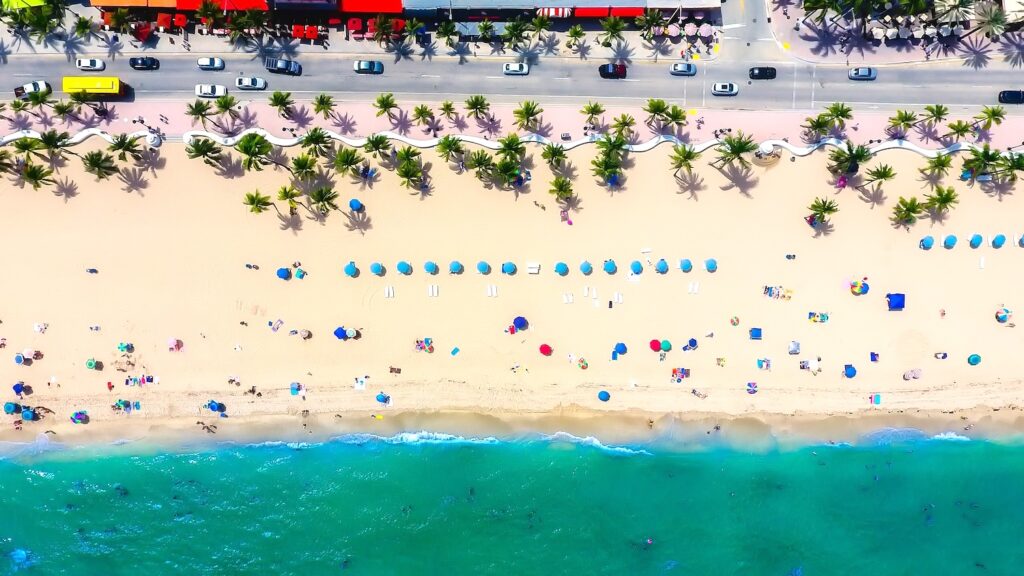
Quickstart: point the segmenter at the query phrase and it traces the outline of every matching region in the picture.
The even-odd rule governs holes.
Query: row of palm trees
[[[870,19],[884,13],[891,13],[898,16],[906,15],[926,17],[929,21],[953,24],[970,21],[975,25],[967,35],[979,32],[990,38],[997,38],[1006,32],[1009,24],[1006,13],[998,2],[989,0],[908,0],[903,2],[893,3],[886,0],[804,0],[803,8],[808,18],[822,25],[831,15],[836,16],[850,14],[860,21],[862,32],[865,30]]]
[[[933,128],[945,122],[949,116],[949,107],[939,104],[925,106],[922,114],[907,110],[899,110],[887,119],[890,135],[900,137],[904,136],[912,129],[923,124]],[[815,142],[836,130],[842,130],[853,117],[851,108],[843,103],[832,103],[819,115],[807,117],[802,127],[808,140]],[[1005,107],[997,106],[983,106],[981,111],[973,117],[974,122],[970,123],[963,120],[957,120],[947,124],[947,132],[943,134],[943,138],[953,138],[958,141],[979,129],[989,130],[995,125],[1000,125],[1006,117]]]
[[[121,162],[140,161],[143,157],[143,149],[138,142],[139,138],[122,133],[114,136],[106,151],[97,150],[79,154],[70,149],[71,145],[69,133],[52,129],[41,133],[38,138],[23,137],[16,140],[9,145],[14,150],[0,149],[0,172],[13,174],[35,190],[55,184],[53,166],[69,154],[80,158],[86,172],[96,176],[97,180],[104,180],[120,173],[121,169],[115,161],[113,152]]]

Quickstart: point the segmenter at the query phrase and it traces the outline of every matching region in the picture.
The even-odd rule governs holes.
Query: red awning
[[[349,18],[347,23],[347,27],[350,32],[361,32],[363,28],[361,19],[357,18]]]
[[[318,30],[316,26],[305,26],[305,39],[310,40],[314,40],[318,39],[320,35]]]
[[[105,12],[102,12],[102,23],[109,26],[111,22],[112,12],[107,11],[103,11]]]
[[[403,12],[402,0],[341,0],[341,11],[348,13],[389,13],[395,14]]]
[[[268,11],[268,5],[266,0],[220,0],[221,7],[225,10],[233,10],[240,11],[251,10]]]
[[[153,30],[152,26],[148,22],[144,22],[135,27],[132,34],[139,42],[146,42],[152,34]]]
[[[176,7],[177,11],[194,11],[198,9],[201,0],[177,0]]]
[[[610,15],[618,17],[637,17],[643,15],[644,11],[643,7],[612,7],[610,10]]]
[[[373,36],[376,31],[376,20],[372,19],[368,19],[366,23],[367,23],[366,32],[368,36]]]
[[[292,32],[291,35],[293,39],[302,39],[304,32],[303,26],[299,24],[295,24],[292,28]]]
[[[537,9],[537,16],[546,16],[550,18],[567,18],[571,16],[572,9],[567,7],[543,7]]]
[[[158,13],[156,21],[158,27],[167,28],[172,28],[172,15],[168,13]]]
[[[601,8],[587,7],[578,7],[574,9],[574,16],[582,18],[603,18],[609,16],[609,8],[605,7]]]
[[[185,14],[178,13],[174,15],[174,26],[179,27],[184,27],[188,24],[188,20]]]
[[[395,33],[400,33],[404,30],[405,26],[405,20],[398,18],[392,20],[392,31]]]

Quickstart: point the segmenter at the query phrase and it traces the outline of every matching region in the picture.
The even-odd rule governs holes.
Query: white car
[[[212,98],[218,98],[227,94],[227,89],[224,85],[206,84],[197,84],[195,87],[195,94],[197,97]]]
[[[850,80],[865,81],[871,81],[877,79],[877,71],[875,68],[867,67],[858,67],[849,70],[848,77]]]
[[[84,71],[103,71],[105,68],[105,63],[103,60],[88,58],[83,58],[79,59],[76,59],[75,64],[78,69]]]
[[[671,65],[670,70],[670,74],[676,76],[695,76],[697,72],[697,68],[695,64],[687,62],[676,62]]]
[[[526,63],[503,63],[503,71],[504,75],[521,76],[529,75],[530,66]]]
[[[224,61],[218,57],[202,57],[197,60],[197,67],[202,70],[222,70],[226,67]]]
[[[714,83],[712,87],[712,95],[717,96],[734,96],[738,94],[738,86],[733,83]]]
[[[235,82],[236,88],[243,90],[265,90],[268,84],[265,79],[257,77],[238,77]]]

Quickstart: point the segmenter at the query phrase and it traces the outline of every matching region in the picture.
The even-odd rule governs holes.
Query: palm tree
[[[544,15],[538,15],[533,18],[529,24],[529,28],[535,38],[540,38],[543,34],[545,32],[549,30],[551,26],[550,18]]]
[[[48,92],[32,92],[27,95],[26,100],[29,105],[34,109],[48,107],[55,103]]]
[[[582,42],[586,35],[586,32],[580,24],[575,24],[570,26],[566,33],[568,38],[565,46],[568,48],[579,46]]]
[[[972,34],[977,31],[982,32],[986,37],[996,39],[1006,32],[1008,24],[1007,16],[1005,12],[999,4],[995,2],[978,2],[976,7],[974,20],[976,25],[967,35]]]
[[[490,43],[494,36],[494,23],[486,18],[478,22],[477,29],[478,38],[481,42]]]
[[[613,135],[605,134],[601,139],[596,142],[596,146],[602,155],[620,161],[626,150],[628,143],[626,139],[622,136],[617,134]]]
[[[926,167],[918,170],[924,173],[945,177],[950,169],[951,168],[952,158],[949,154],[942,154],[928,159]]]
[[[933,105],[925,105],[925,112],[917,122],[927,122],[933,125],[939,124],[945,121],[949,114],[949,110],[946,106],[939,104]]]
[[[677,105],[673,104],[665,113],[663,119],[663,124],[666,125],[681,126],[686,124],[686,111]]]
[[[623,32],[625,28],[625,22],[619,17],[611,16],[600,20],[600,24],[603,30],[599,37],[603,46],[609,47],[614,40],[623,40]]]
[[[924,208],[939,214],[946,213],[959,202],[958,194],[952,186],[945,187],[940,185],[935,187],[934,193],[925,195]]]
[[[248,207],[250,212],[254,214],[260,214],[273,206],[269,196],[260,194],[258,190],[245,193],[243,204]]]
[[[90,18],[82,16],[78,16],[75,21],[73,27],[73,32],[74,36],[84,39],[90,38],[96,32],[96,26],[94,21]]]
[[[338,209],[337,201],[338,197],[338,193],[330,187],[317,187],[309,193],[309,200],[312,206],[316,208],[322,215],[326,215],[329,211]]]
[[[131,21],[131,16],[126,8],[119,8],[110,13],[109,25],[111,29],[115,30],[121,33],[129,33]]]
[[[492,177],[502,186],[507,187],[511,186],[520,177],[521,169],[520,163],[516,160],[511,158],[501,158],[495,164],[491,172]]]
[[[565,161],[567,156],[564,147],[560,144],[554,143],[550,143],[544,146],[542,153],[542,157],[552,169],[560,167]]]
[[[507,23],[503,35],[503,39],[506,44],[510,45],[513,50],[518,50],[520,46],[526,39],[527,34],[529,30],[527,23],[522,20],[517,16],[515,19]]]
[[[54,171],[42,165],[26,162],[22,167],[20,175],[21,179],[26,183],[32,186],[33,190],[38,190],[40,187],[54,184],[55,182],[52,177]]]
[[[456,155],[460,156],[464,154],[464,149],[461,141],[458,137],[451,135],[444,135],[438,142],[436,148],[437,153],[447,162],[451,162]]]
[[[434,119],[434,114],[431,108],[423,103],[419,105],[415,106],[412,112],[412,117],[414,121],[425,126],[430,124]]]
[[[194,124],[197,119],[205,129],[207,120],[213,115],[210,102],[197,99],[192,103],[188,103],[186,111],[186,115],[192,118],[192,123]]]
[[[908,227],[914,224],[925,209],[916,197],[906,198],[900,197],[893,209],[892,220],[894,224]]]
[[[701,157],[701,153],[692,146],[684,144],[678,144],[673,147],[672,154],[670,159],[672,167],[674,171],[674,175],[678,177],[680,170],[685,170],[688,174],[692,174],[693,168],[693,163]]]
[[[735,161],[745,168],[750,167],[750,163],[744,155],[754,152],[758,147],[753,138],[745,134],[739,130],[736,135],[729,134],[723,137],[717,148],[719,152],[716,160],[711,163],[713,165],[717,162],[720,168]]]
[[[220,164],[222,149],[216,142],[207,138],[195,138],[186,146],[186,152],[189,159],[201,158],[205,164],[215,167]]]
[[[441,116],[448,120],[452,120],[457,114],[455,106],[453,102],[449,100],[444,100],[441,104],[439,108],[439,112]]]
[[[416,36],[418,30],[425,28],[425,23],[414,17],[406,21],[403,31],[403,40],[406,41]]]
[[[311,179],[316,175],[317,161],[314,157],[309,154],[304,153],[296,156],[291,159],[291,166],[290,170],[293,176],[299,180],[303,181],[307,181]]]
[[[16,154],[24,154],[24,162],[29,162],[32,155],[41,159],[47,159],[40,151],[44,149],[43,143],[39,140],[34,138],[23,137],[14,141],[12,144]]]
[[[238,100],[233,96],[229,94],[214,99],[214,106],[218,115],[222,116],[226,114],[233,119],[238,118],[238,112],[236,108],[238,105]]]
[[[373,38],[375,42],[381,45],[390,42],[394,29],[393,19],[382,14],[378,14],[374,20],[374,29]]]
[[[613,178],[621,174],[621,161],[616,157],[603,154],[598,156],[591,160],[592,172],[595,177],[599,178],[606,183]]]
[[[342,148],[337,151],[333,161],[334,169],[341,174],[350,173],[357,175],[364,159],[355,148]]]
[[[855,173],[859,170],[859,166],[865,163],[871,159],[873,155],[868,148],[862,145],[855,145],[848,140],[845,148],[838,148],[831,151],[829,155],[829,163],[828,167],[829,171],[834,173],[851,174]]]
[[[499,157],[510,159],[520,160],[525,153],[525,145],[517,134],[512,133],[498,140],[499,148],[496,153]]]
[[[996,162],[997,168],[996,173],[1001,174],[1009,174],[1010,181],[1016,181],[1018,177],[1016,172],[1024,172],[1024,154],[1011,152],[1004,156],[1000,156]]]
[[[404,161],[399,164],[396,174],[400,179],[403,186],[411,188],[420,184],[422,180],[422,169],[417,163],[410,161]]]
[[[652,125],[655,121],[661,121],[665,116],[668,110],[668,104],[664,99],[649,98],[646,105],[642,108],[644,112],[648,113],[648,116],[645,122],[648,126]]]
[[[132,137],[127,134],[122,133],[114,136],[112,141],[108,148],[109,152],[117,152],[119,160],[126,161],[129,155],[136,161],[140,160],[142,156],[142,148],[138,145],[139,136]]]
[[[613,119],[612,128],[616,135],[626,138],[632,137],[633,129],[635,125],[635,119],[630,115],[624,113]]]
[[[59,132],[52,129],[43,132],[39,135],[38,139],[43,148],[47,151],[50,157],[64,157],[65,150],[71,154],[78,155],[66,149],[70,144],[69,140],[70,136],[68,132]]]
[[[301,139],[301,144],[302,148],[311,152],[317,157],[322,158],[326,158],[331,154],[333,147],[333,142],[329,134],[323,129],[319,127],[312,127]]]
[[[286,202],[289,208],[289,213],[292,215],[296,214],[298,205],[297,200],[301,197],[301,193],[293,186],[289,185],[284,185],[279,188],[277,192],[277,200],[280,201]]]
[[[465,106],[468,116],[478,119],[483,116],[489,113],[490,105],[486,98],[482,95],[471,95],[465,102]]]
[[[824,22],[830,11],[834,11],[838,7],[838,3],[832,0],[805,0],[802,7],[808,18],[820,25]]]
[[[474,150],[465,161],[467,168],[475,170],[477,179],[482,180],[488,176],[493,168],[494,162],[491,154],[484,150]]]
[[[600,117],[604,114],[605,110],[604,106],[597,102],[590,101],[579,111],[586,116],[585,123],[589,125],[594,125]]]
[[[205,22],[206,30],[211,31],[223,17],[223,13],[218,3],[213,0],[201,0],[195,15],[198,22]]]
[[[397,109],[398,106],[393,93],[382,93],[377,96],[373,106],[377,109],[376,116],[379,117],[385,114],[391,119],[393,119],[393,110]]]
[[[387,137],[381,134],[372,134],[368,136],[364,145],[364,151],[374,157],[379,159],[391,148],[391,144]]]
[[[853,119],[852,109],[844,103],[837,102],[829,105],[826,109],[825,113],[832,125],[840,128],[844,128],[847,121],[849,121]]]
[[[322,93],[315,97],[313,101],[314,113],[319,114],[326,120],[334,113],[335,104],[332,96]]]
[[[974,8],[975,0],[935,0],[934,11],[939,22],[957,23],[973,19],[975,14]]]
[[[573,186],[571,180],[563,176],[557,176],[553,178],[549,192],[559,200],[567,200],[573,196]]]
[[[119,168],[116,165],[112,156],[101,151],[91,151],[86,153],[82,156],[82,160],[85,171],[96,176],[98,180],[103,180],[111,176],[120,172]]]
[[[78,108],[74,103],[63,101],[59,101],[53,104],[53,114],[64,122],[66,123],[70,117],[74,116],[78,113]]]
[[[832,199],[821,198],[819,197],[814,200],[808,209],[817,221],[827,222],[829,216],[838,212],[839,208],[837,202]]]
[[[273,147],[271,143],[263,136],[257,133],[247,133],[240,138],[235,147],[235,148],[242,156],[243,166],[245,170],[250,170],[261,171],[263,167],[271,163],[269,156]]]
[[[14,99],[9,104],[12,112],[16,115],[29,111],[29,106],[27,102],[23,100],[19,99]]]
[[[0,149],[0,173],[14,173],[15,171],[16,162],[12,154],[8,150]]]
[[[898,110],[895,115],[889,118],[888,121],[889,128],[899,134],[903,134],[917,123],[917,114],[911,111]]]
[[[405,146],[397,151],[396,160],[399,164],[410,162],[418,164],[421,153],[418,149],[411,146]]]
[[[974,116],[976,126],[979,122],[984,129],[989,130],[993,124],[1000,125],[1005,118],[1005,109],[1001,106],[996,106],[983,106],[983,107],[980,113]]]
[[[963,166],[965,170],[970,170],[975,176],[982,174],[989,173],[1001,159],[998,150],[991,149],[989,144],[985,143],[981,148],[971,148],[969,151],[969,158],[964,159]]]
[[[645,10],[641,16],[636,17],[634,23],[641,31],[641,37],[649,41],[653,40],[654,36],[653,32],[655,28],[661,28],[665,26],[665,20],[660,10],[650,8]]]
[[[896,176],[896,173],[890,165],[884,164],[880,164],[873,168],[869,169],[866,173],[867,178],[862,185],[864,187],[876,183],[881,183],[893,180]]]
[[[518,108],[513,111],[513,115],[516,120],[516,125],[523,130],[528,130],[532,128],[537,124],[540,117],[544,110],[539,105],[536,101],[526,100],[521,103]]]
[[[276,109],[281,117],[286,118],[290,116],[292,107],[294,103],[290,92],[274,91],[270,96],[268,100],[269,105],[273,108]]]
[[[957,120],[948,124],[947,127],[949,131],[943,136],[954,136],[957,142],[962,138],[974,131],[972,125],[962,120]]]
[[[444,39],[445,43],[448,48],[452,48],[454,45],[454,40],[459,38],[459,34],[457,28],[454,22],[450,20],[443,20],[438,25],[436,31],[436,35],[440,38]]]
[[[807,136],[812,140],[817,141],[831,129],[832,124],[827,114],[819,114],[819,115],[806,118],[806,124],[802,125]]]

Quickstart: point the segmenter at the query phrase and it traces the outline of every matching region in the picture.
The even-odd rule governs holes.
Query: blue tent
[[[943,243],[943,247],[947,249],[951,249],[955,247],[957,243],[958,239],[956,236],[951,234],[952,235],[947,235],[944,239]]]
[[[978,248],[982,245],[983,241],[983,237],[979,234],[973,234],[970,239],[969,243],[970,247],[974,249]]]
[[[998,249],[1003,247],[1006,241],[1006,236],[1002,234],[998,234],[993,238],[991,243],[992,247]]]
[[[581,273],[585,275],[589,275],[593,272],[593,268],[592,264],[588,261],[583,261],[580,266]],[[1022,236],[1022,241],[1024,241],[1024,236]]]
[[[385,272],[384,266],[378,262],[371,263],[370,269],[371,273],[378,276],[383,276]]]
[[[346,330],[343,326],[339,326],[339,327],[335,329],[333,333],[336,338],[342,340],[347,340]]]
[[[380,391],[376,396],[376,401],[382,404],[388,404],[390,401],[390,396]]]
[[[518,330],[525,330],[528,326],[528,322],[526,318],[521,316],[517,316],[513,321],[513,326]]]
[[[344,268],[344,273],[350,277],[354,277],[358,276],[359,271],[357,267],[353,261],[350,261]]]
[[[431,261],[427,261],[424,265],[424,269],[428,274],[432,275],[436,275],[439,271],[439,267],[435,262]]]
[[[556,273],[561,276],[566,276],[569,271],[567,264],[563,262],[559,262],[555,265],[554,269]]]
[[[886,295],[889,311],[900,311],[904,309],[905,305],[905,294],[899,293],[891,293]]]
[[[680,268],[684,273],[688,273],[692,271],[693,267],[691,260],[687,259],[680,260]]]
[[[716,272],[718,267],[716,259],[707,259],[705,262],[705,267],[706,271],[711,273]]]
[[[615,345],[614,350],[618,355],[622,355],[627,353],[627,347],[624,343],[620,342]]]
[[[688,341],[687,346],[692,350],[697,348],[698,347],[698,343],[697,339],[691,337]]]
[[[464,267],[462,263],[456,260],[452,260],[449,266],[449,274],[462,274],[464,270]]]
[[[513,275],[516,273],[517,269],[515,264],[511,262],[504,262],[502,266],[501,270],[503,274],[509,275]]]
[[[603,267],[604,271],[609,274],[613,274],[617,271],[617,267],[614,260],[609,259],[604,262]]]
[[[407,275],[411,274],[412,270],[411,266],[408,262],[404,261],[400,261],[396,267],[400,274]]]
[[[477,269],[478,273],[483,274],[489,274],[491,270],[490,265],[484,261],[480,261],[477,265]]]
[[[656,272],[660,274],[664,274],[668,272],[669,266],[665,259],[661,259],[656,263],[655,268]]]
[[[606,391],[603,390],[598,393],[598,399],[603,402],[606,402],[610,400],[610,394]]]
[[[852,364],[848,364],[844,366],[844,377],[849,378],[853,378],[856,376],[857,372],[856,368]]]
[[[292,276],[291,269],[283,267],[277,270],[276,275],[279,279],[285,280],[289,280]]]
[[[934,239],[931,235],[927,235],[920,240],[919,247],[925,250],[930,250],[934,245]]]
[[[643,271],[643,267],[641,262],[634,260],[630,265],[630,271],[635,275],[640,275]]]
[[[749,336],[751,340],[762,340],[763,333],[761,328],[755,328],[757,327],[749,329]]]
[[[351,211],[356,212],[361,212],[365,207],[360,200],[354,198],[349,201],[349,207]]]

